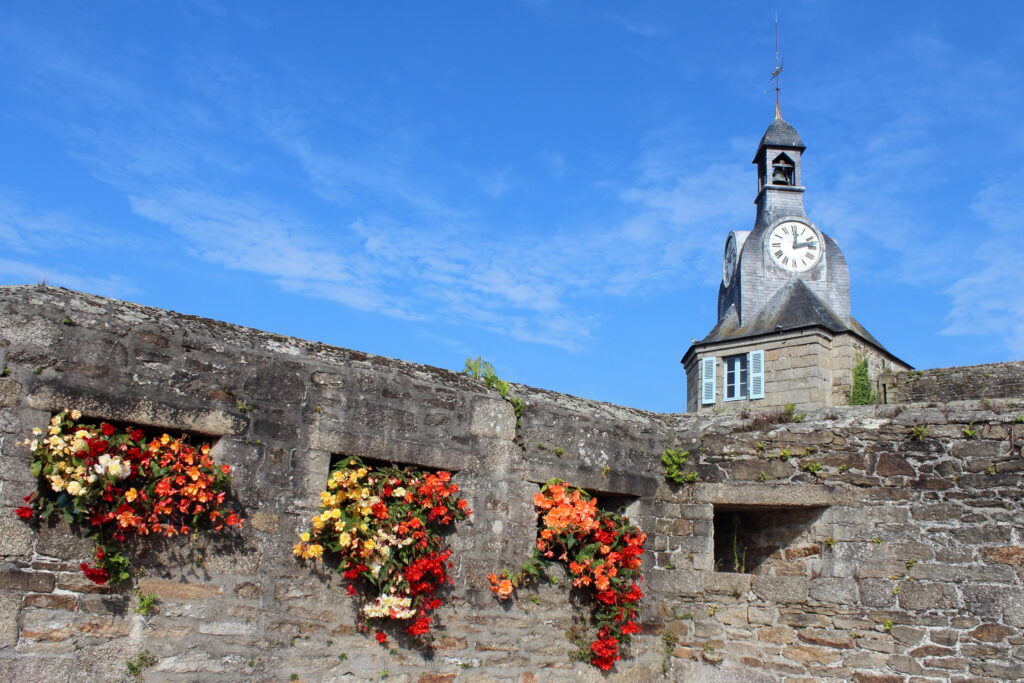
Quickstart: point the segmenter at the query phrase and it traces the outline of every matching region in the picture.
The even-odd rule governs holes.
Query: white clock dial
[[[801,272],[809,269],[818,263],[821,257],[823,247],[821,235],[813,228],[801,222],[795,221],[785,221],[772,228],[767,240],[767,248],[773,262],[785,271],[792,272]]]
[[[723,261],[723,282],[725,286],[729,285],[736,268],[738,257],[736,239],[734,235],[730,233],[725,246]]]

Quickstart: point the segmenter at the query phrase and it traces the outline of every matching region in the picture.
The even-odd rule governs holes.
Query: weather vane
[[[776,117],[781,119],[780,96],[781,87],[780,84],[780,76],[784,66],[784,59],[780,61],[779,52],[779,43],[778,16],[776,11],[775,18],[775,66],[771,74],[770,81],[774,82],[774,86],[776,102]]]

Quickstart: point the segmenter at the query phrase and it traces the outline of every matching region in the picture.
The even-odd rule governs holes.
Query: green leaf
[[[41,473],[43,464],[42,461],[37,460],[32,463],[31,468],[31,474],[34,478],[38,478]]]

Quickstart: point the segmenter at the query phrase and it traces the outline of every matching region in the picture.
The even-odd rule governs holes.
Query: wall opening
[[[811,533],[811,528],[826,508],[822,507],[810,507],[806,508],[769,506],[715,505],[713,518],[714,570],[722,572],[765,574],[805,574],[808,559],[820,557],[820,545]]]

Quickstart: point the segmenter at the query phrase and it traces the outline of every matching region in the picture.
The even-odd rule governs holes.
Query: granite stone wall
[[[622,507],[649,534],[641,633],[609,680],[768,681],[1010,680],[1024,677],[1024,517],[1020,509],[1024,400],[1015,398],[823,409],[792,423],[777,415],[661,415],[513,385],[526,407],[519,427],[511,406],[476,380],[446,371],[54,288],[0,287],[0,541],[0,679],[16,681],[117,681],[126,677],[126,663],[147,650],[155,658],[139,677],[147,681],[487,681],[602,680],[596,668],[572,659],[570,636],[588,626],[585,596],[568,590],[565,579],[499,605],[486,588],[486,572],[522,562],[536,539],[531,497],[541,482],[559,475]],[[214,456],[236,467],[234,486],[249,522],[237,536],[158,546],[137,558],[146,573],[128,588],[98,587],[76,570],[91,549],[74,530],[55,523],[34,531],[11,513],[32,485],[23,437],[64,407],[77,407],[90,417],[191,434],[215,441]],[[452,469],[475,513],[451,534],[455,580],[432,647],[383,647],[355,629],[353,605],[329,573],[290,555],[298,531],[315,510],[332,455],[348,455]],[[667,447],[686,449],[701,481],[685,485],[668,484],[657,457]],[[156,614],[137,614],[138,593],[160,596]]]
[[[1024,362],[1012,362],[884,373],[880,379],[885,401],[889,403],[944,401],[951,397],[963,399],[981,399],[1010,398],[1024,396]]]

